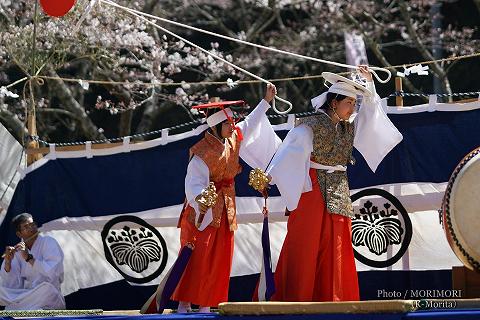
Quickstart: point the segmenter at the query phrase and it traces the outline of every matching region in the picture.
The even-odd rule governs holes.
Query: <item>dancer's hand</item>
[[[209,208],[214,206],[216,202],[216,200],[218,196],[216,192],[216,188],[214,183],[213,182],[209,182],[208,186],[201,191],[201,192],[195,199],[199,206],[200,214],[204,215],[208,209]]]
[[[265,100],[269,103],[273,100],[277,92],[276,88],[273,84],[269,83],[268,85],[267,83],[266,93],[264,99]]]
[[[358,73],[368,81],[373,81],[372,75],[368,66],[369,65],[359,65],[358,68]]]
[[[199,201],[202,197],[202,193],[195,198],[196,203],[197,202],[199,210],[200,210],[200,214],[202,214],[204,215],[208,209],[208,206],[203,203],[204,202]]]
[[[272,176],[269,174],[267,174],[267,178],[268,180],[264,185],[264,187],[262,191],[261,192],[264,198],[268,198],[268,190],[270,187],[269,185],[272,180]]]
[[[261,191],[262,196],[266,199],[267,197],[268,199],[268,187],[267,187],[265,188]]]

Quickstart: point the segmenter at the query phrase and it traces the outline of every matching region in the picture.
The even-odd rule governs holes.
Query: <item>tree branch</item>
[[[79,122],[83,121],[82,120],[81,118],[69,111],[63,109],[55,108],[37,108],[36,111],[38,113],[45,114],[49,114],[64,115],[69,117]]]
[[[131,95],[129,91],[125,89],[122,85],[115,85],[105,84],[104,86],[113,94],[118,98],[125,103],[126,107],[130,102],[131,98]],[[101,65],[102,68],[98,70],[98,76],[99,74],[101,80],[115,82],[122,82],[123,80],[116,74],[112,72],[104,71],[109,69],[105,66]]]
[[[152,0],[150,1],[145,1],[145,3],[143,7],[142,8],[142,12],[151,13],[153,12],[156,6],[159,2],[158,0]]]
[[[380,47],[376,41],[367,35],[365,33],[359,23],[353,16],[346,12],[344,12],[344,16],[356,27],[354,28],[361,32],[364,39],[368,46],[372,51],[376,57],[381,63],[385,67],[391,68],[392,66],[388,61],[382,52],[381,53]],[[405,78],[404,77],[403,81],[405,85],[408,89],[414,93],[423,93],[413,85],[409,79]],[[395,73],[396,71],[394,68],[393,70]],[[426,101],[428,99],[422,98]]]
[[[414,42],[417,48],[423,57],[428,60],[436,60],[433,56],[428,50],[420,39],[413,25],[411,17],[406,4],[403,0],[399,0],[398,4],[400,11],[406,25],[408,32],[410,36]],[[444,73],[441,67],[435,62],[432,66],[433,71],[440,77]]]
[[[203,16],[210,21],[227,35],[231,37],[236,37],[236,34],[234,33],[228,28],[225,25],[221,20],[217,18],[212,15],[207,11],[203,9],[195,2],[194,3],[194,4],[196,8],[200,13]]]
[[[412,23],[412,19],[408,10],[407,5],[404,0],[399,0],[398,3],[400,11],[406,25],[409,34],[412,39],[416,45],[418,50],[425,59],[430,60],[435,60],[435,59],[422,42]],[[446,73],[444,69],[436,62],[430,64],[431,69],[436,76],[442,81],[443,87],[446,93],[452,93],[449,81]]]
[[[128,110],[121,113],[118,128],[118,132],[119,136],[125,136],[130,134],[131,130],[131,126],[133,115],[133,110]],[[116,96],[119,100],[123,102],[125,106],[129,106],[132,99],[131,93],[127,90],[121,85],[105,85],[110,92]],[[118,82],[122,80],[118,75],[101,70],[99,73],[105,80]]]
[[[290,33],[285,29],[287,29],[284,23],[280,13],[280,10],[276,10],[275,13],[276,18],[279,28],[285,36],[287,41],[289,41],[291,44],[294,41],[290,35]]]
[[[286,83],[288,87],[290,87],[294,92],[295,96],[294,98],[296,102],[299,105],[308,105],[307,101],[304,97],[303,93],[293,81],[289,81]]]
[[[161,111],[163,104],[158,105],[158,101],[157,94],[153,93],[150,100],[146,102],[146,106],[142,115],[141,120],[136,129],[136,133],[145,133],[151,131],[153,126],[153,122],[157,117]]]
[[[247,35],[247,42],[249,39],[253,39],[257,36],[256,35],[262,32],[273,22],[276,20],[277,16],[274,10],[268,18],[267,18],[263,24],[260,24],[257,26],[254,25]]]
[[[0,109],[0,121],[5,127],[15,138],[23,146],[23,139],[24,135],[28,135],[28,132],[23,122],[19,119],[17,115],[5,109]]]
[[[105,139],[105,136],[99,132],[97,127],[88,116],[85,110],[77,101],[73,96],[71,91],[65,83],[61,79],[57,79],[59,77],[55,70],[51,69],[48,72],[50,76],[56,78],[48,80],[49,86],[49,90],[53,91],[55,95],[61,100],[64,108],[69,111],[81,120],[80,123],[80,127],[85,134],[86,138],[94,140],[97,139]]]
[[[4,25],[7,30],[9,29],[9,25],[11,24],[11,20],[10,18],[2,8],[0,8],[0,25]]]
[[[127,111],[121,113],[120,115],[119,130],[118,135],[121,137],[125,136],[130,135],[131,131],[131,127],[133,116],[133,110],[129,109],[131,110],[125,110]]]
[[[474,0],[474,2],[480,14],[480,0]]]
[[[261,32],[267,27],[276,19],[275,10],[270,8],[263,10],[262,15],[254,22],[246,33],[246,37],[247,41],[254,38],[257,34]]]
[[[425,59],[430,60],[435,60],[435,59],[422,42],[420,38],[414,28],[412,23],[412,19],[408,10],[407,5],[404,0],[399,0],[398,5],[400,9],[400,12],[404,20],[407,27],[408,33],[413,40],[421,54]],[[450,82],[444,69],[437,62],[430,64],[432,72],[442,81],[442,86],[446,93],[452,93],[452,89],[450,86]]]

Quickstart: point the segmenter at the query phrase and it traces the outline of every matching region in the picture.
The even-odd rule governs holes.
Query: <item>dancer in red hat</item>
[[[241,171],[239,156],[250,166],[265,168],[281,142],[274,132],[265,114],[276,93],[276,87],[268,83],[265,97],[245,120],[235,125],[232,111],[228,105],[243,103],[243,101],[212,103],[196,107],[206,111],[209,129],[203,138],[190,149],[190,159],[185,180],[186,204],[179,220],[181,231],[181,247],[191,242],[194,248],[182,277],[171,299],[179,301],[178,312],[189,312],[192,304],[199,305],[199,312],[209,312],[210,308],[228,300],[228,291],[234,244],[234,232],[237,228],[236,217],[234,177]],[[213,203],[204,199],[214,196]],[[215,187],[212,191],[212,182]]]

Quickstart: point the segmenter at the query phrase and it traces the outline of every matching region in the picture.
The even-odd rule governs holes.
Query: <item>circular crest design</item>
[[[355,258],[359,261],[366,265],[377,268],[382,268],[390,266],[397,262],[403,255],[406,251],[410,243],[412,235],[412,224],[407,212],[398,199],[387,191],[376,188],[369,188],[361,191],[351,196],[352,202],[360,201],[358,206],[354,206],[355,216],[352,220],[352,241]]]
[[[101,234],[106,259],[127,281],[135,283],[147,283],[159,276],[165,268],[168,257],[166,242],[159,232],[155,228],[139,217],[128,215],[122,215],[114,218],[107,222],[104,227]]]

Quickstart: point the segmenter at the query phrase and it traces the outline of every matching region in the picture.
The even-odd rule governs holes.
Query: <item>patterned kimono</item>
[[[291,130],[279,148],[267,171],[273,178],[272,182],[276,184],[287,207],[291,212],[288,219],[287,232],[275,272],[276,293],[271,300],[284,301],[354,301],[359,299],[359,290],[351,237],[351,219],[353,212],[346,170],[347,164],[352,161],[352,150],[355,145],[374,172],[382,159],[403,138],[388,118],[381,106],[380,98],[376,95],[373,81],[366,84],[374,95],[364,96],[363,103],[354,123],[344,123],[334,124],[328,115],[324,113],[301,119],[297,122],[297,126]]]
[[[351,240],[351,222],[350,218],[353,214],[352,204],[350,198],[347,175],[345,171],[328,172],[311,168],[309,173],[312,183],[312,191],[303,193],[296,209],[290,213],[287,226],[288,232],[284,242],[275,273],[276,293],[271,300],[284,301],[352,301],[359,300],[358,282]],[[310,127],[313,132],[313,151],[311,155],[311,160],[322,165],[333,166],[339,165],[346,166],[350,160],[353,147],[354,129],[352,124],[340,125],[334,125],[326,113],[301,119],[296,124]]]
[[[313,132],[313,150],[311,160],[317,163],[329,166],[341,165],[344,166],[353,161],[352,155],[354,135],[354,125],[349,123],[334,125],[327,114],[321,113],[320,115],[307,117],[297,120],[297,125],[304,124],[309,126]],[[351,201],[347,175],[346,171],[336,171],[329,173],[325,170],[316,170],[316,173],[322,194],[329,212],[342,215],[349,217],[353,217],[353,209]]]
[[[238,124],[243,136],[241,143],[236,133],[223,142],[211,134],[207,132],[204,138],[190,149],[191,160],[188,167],[185,185],[187,204],[180,217],[179,224],[181,231],[180,239],[182,247],[189,242],[193,242],[195,246],[185,271],[173,295],[172,300],[183,301],[202,306],[216,307],[219,303],[228,301],[229,280],[232,263],[234,243],[234,232],[237,228],[236,218],[234,177],[240,172],[239,156],[250,166],[265,168],[274,154],[281,142],[274,132],[265,114],[270,105],[263,99],[246,119]],[[215,205],[206,212],[202,225],[198,230],[195,226],[195,221],[198,208],[195,198],[210,182],[214,182],[217,192],[217,199]]]
[[[191,148],[190,154],[202,160],[208,167],[210,174],[210,180],[215,183],[218,197],[214,207],[212,208],[213,220],[205,230],[198,232],[195,226],[195,211],[189,204],[182,213],[180,220],[181,233],[180,238],[182,247],[196,236],[195,247],[187,268],[189,268],[182,278],[174,294],[173,299],[179,301],[188,301],[203,306],[216,306],[220,303],[228,300],[229,279],[233,255],[234,241],[234,235],[233,231],[237,229],[236,218],[234,177],[240,172],[239,157],[239,142],[236,135],[226,140],[224,144],[214,136],[207,132],[204,138]]]

